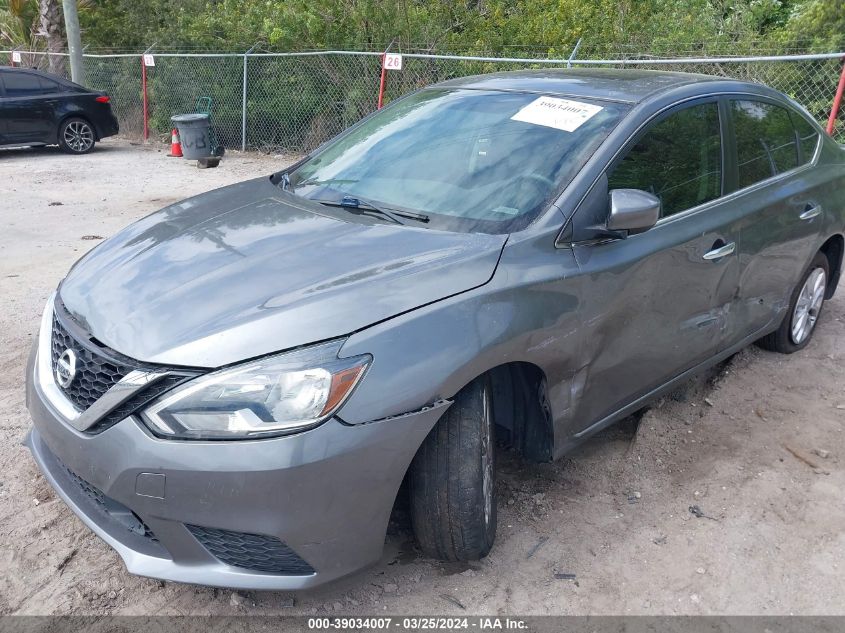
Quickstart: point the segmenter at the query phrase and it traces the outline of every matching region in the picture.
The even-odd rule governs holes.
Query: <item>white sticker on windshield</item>
[[[569,132],[574,131],[597,113],[602,110],[601,106],[560,98],[542,96],[520,109],[511,119],[517,121],[550,127]]]

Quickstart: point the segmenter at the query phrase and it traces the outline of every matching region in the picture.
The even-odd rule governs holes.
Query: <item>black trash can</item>
[[[183,156],[188,159],[200,159],[215,156],[217,149],[214,142],[208,113],[192,113],[171,116],[171,120],[178,130]]]

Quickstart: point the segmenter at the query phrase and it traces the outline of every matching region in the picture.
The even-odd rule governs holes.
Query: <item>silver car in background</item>
[[[753,342],[785,354],[805,347],[841,275],[845,226],[845,154],[796,103],[769,88],[736,81],[676,73],[582,70],[504,73],[451,81],[411,94],[364,120],[286,171],[223,188],[172,205],[131,225],[87,254],[72,268],[46,306],[27,372],[27,402],[34,424],[27,443],[47,480],[81,519],[120,554],[130,572],[167,580],[254,589],[305,589],[350,573],[378,560],[399,488],[406,480],[414,532],[423,554],[447,560],[474,560],[489,553],[496,533],[495,442],[507,446],[529,460],[550,461],[688,378]]]

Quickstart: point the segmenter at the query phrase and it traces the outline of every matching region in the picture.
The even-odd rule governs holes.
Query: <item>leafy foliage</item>
[[[221,50],[245,50],[257,43],[274,50],[331,49],[382,49],[394,39],[401,50],[438,50],[459,53],[513,53],[520,49],[551,56],[568,55],[577,39],[584,38],[586,53],[600,55],[648,52],[652,54],[704,53],[714,51],[737,53],[758,49],[837,48],[845,45],[845,15],[840,0],[179,0],[98,0],[96,9],[83,15],[86,42],[94,47],[145,48],[156,41],[159,46]]]
[[[585,54],[597,55],[750,52],[755,50],[840,49],[845,45],[845,15],[841,0],[85,0],[79,3],[90,8],[80,14],[86,44],[93,49],[143,50],[156,43],[159,49],[245,50],[258,43],[271,50],[334,49],[382,49],[393,40],[400,50],[435,50],[459,53],[514,54],[527,48],[532,55],[567,56],[578,39],[583,37]],[[8,44],[30,47],[39,45],[37,0],[0,0],[0,37]]]

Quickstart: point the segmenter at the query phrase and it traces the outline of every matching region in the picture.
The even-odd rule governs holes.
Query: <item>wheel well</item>
[[[553,450],[553,432],[551,411],[546,394],[546,380],[544,372],[538,366],[525,362],[512,362],[495,367],[487,372],[490,376],[493,394],[493,411],[499,439],[529,460],[539,462],[547,462],[552,460]]]
[[[841,276],[843,259],[843,253],[845,253],[845,239],[840,235],[834,235],[823,244],[820,250],[827,258],[830,266],[831,278],[827,288],[826,299],[832,298],[835,292]]]

